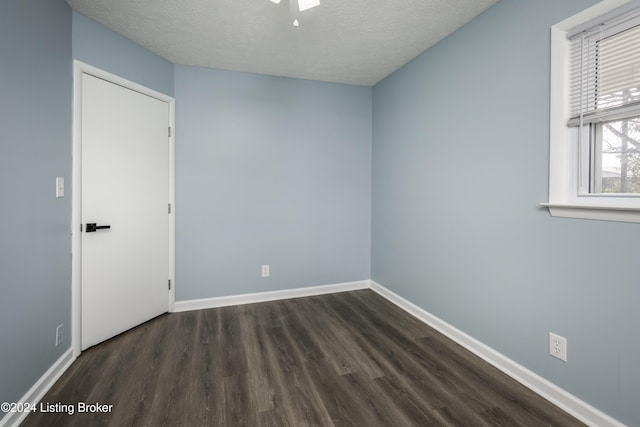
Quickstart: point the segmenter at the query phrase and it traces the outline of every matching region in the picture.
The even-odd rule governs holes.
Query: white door
[[[83,350],[168,311],[169,301],[168,281],[169,277],[169,105],[165,102],[84,73],[82,79],[81,136],[81,194],[81,322]],[[91,224],[99,227],[93,232]]]

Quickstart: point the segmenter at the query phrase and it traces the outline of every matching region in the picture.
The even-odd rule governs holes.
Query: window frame
[[[569,76],[570,42],[567,36],[570,31],[577,27],[587,24],[620,7],[632,2],[632,0],[605,0],[551,27],[550,107],[550,148],[549,171],[549,201],[541,204],[547,207],[552,216],[559,217],[640,223],[640,195],[628,195],[597,193],[584,193],[584,186],[589,186],[587,170],[587,183],[583,182],[585,174],[584,168],[589,169],[591,159],[588,153],[586,163],[578,158],[585,156],[584,149],[578,149],[578,132],[585,132],[584,127],[568,127],[569,113]],[[589,140],[589,132],[583,135],[582,141]]]

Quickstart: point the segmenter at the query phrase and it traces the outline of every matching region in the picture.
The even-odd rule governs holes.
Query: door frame
[[[169,202],[171,206],[171,212],[169,216],[169,255],[168,266],[171,288],[168,293],[168,311],[173,313],[175,301],[175,99],[171,97],[128,80],[80,61],[74,60],[74,71],[72,157],[72,211],[71,226],[72,248],[72,286],[71,341],[74,357],[78,357],[81,352],[81,327],[82,317],[81,294],[82,290],[81,275],[82,259],[81,242],[82,168],[82,74],[89,74],[109,82],[143,94],[167,103],[169,107],[169,124],[171,131],[169,138]]]

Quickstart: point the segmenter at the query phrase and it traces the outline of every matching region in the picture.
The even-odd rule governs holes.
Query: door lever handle
[[[109,225],[101,225],[99,226],[95,223],[87,223],[86,226],[86,232],[96,232],[97,230],[104,229],[109,229],[112,227]]]

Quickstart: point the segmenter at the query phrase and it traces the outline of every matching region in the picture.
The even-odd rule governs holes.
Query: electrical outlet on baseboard
[[[56,331],[55,345],[56,347],[60,345],[63,341],[64,340],[63,333],[64,328],[63,324],[61,324],[57,326]]]
[[[566,338],[557,335],[550,332],[549,335],[549,354],[554,357],[566,362],[567,360],[567,342]]]

